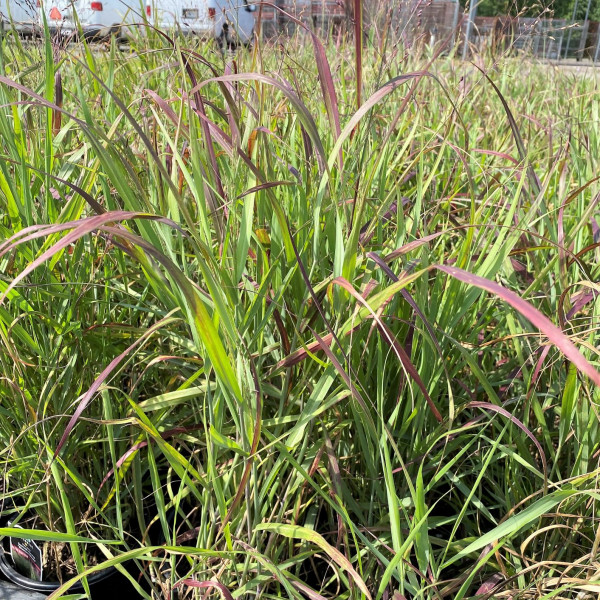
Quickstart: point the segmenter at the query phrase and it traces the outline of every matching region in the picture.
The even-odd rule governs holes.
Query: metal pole
[[[465,38],[462,55],[462,60],[466,60],[468,49],[470,35],[471,33],[472,25],[474,22],[477,12],[477,8],[478,0],[470,0],[469,7],[469,12],[466,32],[465,33]]]
[[[594,63],[596,63],[598,59],[598,55],[600,50],[600,26],[596,33],[596,46],[594,56]]]
[[[569,26],[567,39],[567,43],[565,49],[564,58],[566,59],[570,48],[570,44],[571,36],[572,31],[571,28],[576,19],[576,15],[578,7],[579,0],[575,0],[575,1],[571,23]]]
[[[564,41],[564,27],[560,27],[560,36],[558,44],[558,47],[556,55],[556,60],[559,61],[561,57],[563,41]]]
[[[454,48],[457,43],[457,39],[458,31],[457,33],[458,17],[460,5],[459,0],[455,0],[455,5],[452,24],[453,40],[453,46]]]
[[[583,27],[581,32],[581,36],[578,53],[580,55],[576,58],[579,60],[582,60],[585,47],[587,40],[587,34],[589,25],[588,20],[591,2],[591,0],[588,0],[584,21]]]

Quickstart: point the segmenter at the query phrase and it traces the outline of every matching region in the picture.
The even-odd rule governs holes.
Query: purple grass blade
[[[521,161],[525,164],[527,158],[527,154],[523,140],[516,122],[508,104],[502,93],[485,71],[478,66],[474,65],[485,77],[492,86],[503,106],[512,132],[515,140]],[[530,163],[527,167],[527,175],[533,190],[536,196],[540,194],[541,190],[541,183],[534,170],[532,165]]]
[[[127,357],[133,349],[134,349],[154,333],[172,321],[172,315],[177,309],[150,327],[132,344],[110,362],[96,379],[92,385],[83,396],[79,402],[77,408],[71,417],[55,450],[54,454],[54,458],[59,454],[80,417],[90,403],[101,386],[123,359]]]
[[[441,348],[434,331],[433,327],[425,316],[408,290],[402,288],[401,294],[406,301],[411,307],[424,324],[441,358],[443,358],[443,354]],[[399,279],[387,265],[385,261],[374,252],[370,252],[366,255],[377,263],[393,282],[399,281]]]
[[[136,218],[148,218],[162,221],[163,218],[127,211],[112,211],[73,222],[58,225],[44,226],[30,235],[14,240],[21,232],[12,237],[0,247],[0,257],[12,248],[27,241],[69,229],[73,230],[62,238],[34,260],[13,279],[0,298],[0,306],[9,292],[32,271],[56,254],[81,238],[98,229],[103,225],[117,221]]]
[[[547,478],[548,472],[546,456],[540,443],[531,431],[516,417],[503,407],[488,402],[474,401],[467,404],[467,407],[478,408],[495,412],[504,416],[517,426],[534,444],[539,454],[543,466],[544,482],[544,486],[547,487]]]
[[[423,394],[430,409],[437,421],[441,423],[443,419],[441,414],[433,402],[416,368],[412,363],[408,355],[402,346],[397,340],[387,325],[384,323],[376,312],[372,310],[367,302],[354,288],[348,281],[341,277],[337,277],[332,283],[338,285],[344,289],[350,294],[363,306],[369,310],[378,327],[385,341],[391,346],[399,360],[409,375],[415,382]]]
[[[255,81],[269,85],[281,91],[289,100],[296,110],[299,118],[317,151],[317,159],[322,172],[326,171],[327,158],[318,129],[312,116],[305,105],[287,82],[282,82],[263,74],[257,73],[241,73],[239,74],[229,75],[211,78],[203,81],[196,86],[190,93],[198,92],[201,88],[210,83],[218,82]]]
[[[355,48],[356,74],[356,98],[357,110],[362,105],[362,87],[363,85],[362,76],[363,68],[362,70],[363,38],[363,21],[362,0],[354,0],[354,26]]]
[[[290,181],[274,181],[265,183],[252,187],[236,197],[237,200],[244,198],[246,196],[257,192],[275,187],[284,186],[293,186],[297,185],[296,182]]]
[[[375,427],[373,422],[366,402],[352,381],[349,375],[344,369],[330,348],[315,331],[310,328],[309,329],[315,338],[323,351],[350,390],[353,397],[359,404],[369,422],[369,426],[373,429]]]
[[[596,385],[600,386],[600,372],[594,368],[565,334],[544,315],[530,304],[515,293],[494,282],[458,268],[435,264],[432,268],[439,270],[458,280],[489,292],[499,297],[514,308],[544,334],[576,367],[580,371],[588,376]]]
[[[233,596],[227,588],[222,584],[218,582],[212,581],[199,581],[192,579],[185,579],[176,583],[174,587],[179,587],[184,586],[194,588],[215,588],[219,590],[225,600],[234,600]]]
[[[150,442],[146,441],[142,441],[135,444],[126,451],[117,461],[115,467],[110,469],[103,479],[95,495],[98,496],[101,490],[106,483],[114,474],[115,470],[120,469],[127,460],[130,457],[138,451],[148,446]],[[179,434],[185,434],[205,428],[204,422],[193,426],[177,427],[160,433],[162,439],[166,440],[170,439]]]

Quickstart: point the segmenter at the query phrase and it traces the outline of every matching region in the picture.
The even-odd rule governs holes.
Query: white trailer
[[[252,4],[250,0],[146,0],[146,11],[149,22],[159,29],[166,31],[179,31],[185,34],[193,34],[208,38],[213,37],[220,41],[223,45],[234,46],[238,44],[249,44],[252,40],[254,30],[256,5]]]
[[[36,0],[0,0],[0,16],[3,30],[10,30],[14,28],[17,32],[23,35],[34,35],[37,27],[38,17],[38,10]]]
[[[58,32],[66,36],[79,33],[80,29],[84,37],[92,39],[108,37],[113,34],[123,37],[128,37],[132,27],[144,21],[144,10],[145,0],[41,0],[49,28],[52,33]]]

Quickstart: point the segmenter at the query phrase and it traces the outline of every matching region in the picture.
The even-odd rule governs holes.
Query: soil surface
[[[44,581],[57,581],[61,583],[77,575],[77,567],[71,551],[70,545],[65,543],[48,542],[43,544],[43,577]],[[87,549],[87,566],[93,566],[101,563],[101,557],[96,549],[91,546]]]

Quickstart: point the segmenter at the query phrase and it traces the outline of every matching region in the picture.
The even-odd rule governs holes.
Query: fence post
[[[591,0],[588,0],[588,2],[584,19],[584,23],[582,29],[577,59],[582,61],[587,41],[587,35],[589,27],[589,22],[588,20],[591,2]]]
[[[470,35],[471,33],[472,25],[474,22],[477,12],[477,8],[478,0],[470,0],[469,5],[469,12],[467,24],[467,28],[465,33],[465,37],[462,55],[462,60],[466,60],[468,49]]]
[[[593,62],[596,63],[598,59],[598,57],[600,50],[600,27],[598,27],[596,34],[596,40],[594,56]]]
[[[561,27],[560,32],[560,39],[559,37],[558,47],[556,55],[556,61],[560,61],[562,49],[562,47],[564,39],[564,27]],[[566,22],[565,20],[565,24],[566,26]]]
[[[534,24],[533,32],[533,55],[537,57],[538,55],[540,39],[540,30],[542,29],[541,24],[542,23],[538,22]]]
[[[576,22],[576,17],[579,1],[580,0],[575,0],[572,17],[570,25],[568,29],[567,41],[565,49],[564,57],[566,60],[570,48],[570,44],[573,24]]]
[[[452,26],[453,36],[453,43],[456,44],[457,42],[457,35],[458,17],[460,6],[459,0],[455,0],[455,6],[454,10]]]

